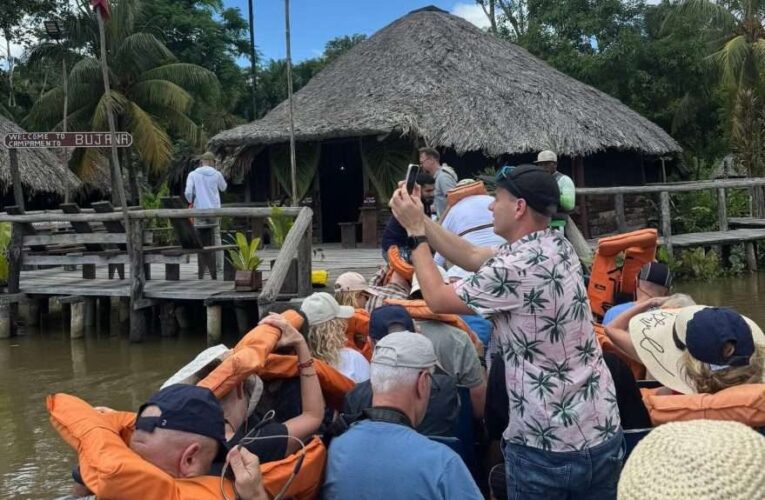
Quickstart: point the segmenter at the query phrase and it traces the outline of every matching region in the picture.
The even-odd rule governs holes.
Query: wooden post
[[[119,297],[119,302],[118,309],[119,307],[118,315],[119,323],[124,323],[130,320],[130,297]]]
[[[726,192],[725,188],[717,188],[718,206],[718,213],[719,231],[728,231],[727,203],[726,198]]]
[[[172,301],[164,301],[160,307],[160,321],[161,337],[172,337],[178,335],[178,323],[176,319],[176,312],[175,303]]]
[[[757,255],[757,251],[756,242],[750,241],[745,243],[745,248],[746,254],[747,266],[750,272],[756,272],[758,268]]]
[[[9,268],[7,291],[10,294],[20,293],[20,274],[23,261],[23,226],[15,222],[12,226],[12,231],[11,240],[7,252],[7,257]],[[18,302],[9,304],[9,315],[10,335],[15,335],[18,321]],[[10,152],[16,150],[8,150]]]
[[[78,339],[84,337],[85,317],[85,300],[77,300],[72,302],[71,303],[71,308],[70,339]]]
[[[143,220],[133,220],[128,227],[128,242],[131,278],[130,295],[130,333],[129,337],[131,342],[141,342],[146,332],[147,323],[146,318],[146,311],[142,308],[137,307],[139,302],[143,297],[143,292],[145,281],[144,271],[145,272],[143,253]]]
[[[297,291],[299,297],[306,297],[312,293],[312,225],[308,224],[297,250]]]
[[[593,257],[591,248],[573,220],[567,215],[565,215],[566,223],[564,229],[564,234],[574,248],[580,260],[587,263],[592,263]]]
[[[242,335],[248,332],[252,326],[250,323],[249,314],[249,302],[234,302],[234,307],[237,323],[237,328],[240,335]]]
[[[0,302],[0,339],[7,339],[11,337],[12,333],[10,317],[10,308],[11,304],[3,302]]]
[[[98,323],[101,330],[105,330],[110,323],[111,309],[111,302],[110,297],[98,297],[97,301],[98,303]]]
[[[175,310],[176,319],[181,330],[186,330],[190,328],[191,322],[189,317],[189,313],[188,306],[178,305]]]
[[[207,315],[207,345],[210,346],[220,343],[222,331],[222,307],[220,304],[208,305],[206,309]]]
[[[8,149],[11,180],[13,187],[14,197],[15,203],[21,210],[23,212],[25,208],[23,190],[21,182],[18,161],[18,151],[14,148]]]
[[[96,300],[93,296],[85,299],[84,325],[87,327],[92,327],[96,325],[96,319],[97,313]]]
[[[624,209],[624,195],[621,193],[617,193],[614,200],[615,204],[616,219],[617,229],[620,234],[626,232],[626,221]]]
[[[589,216],[587,202],[587,198],[585,195],[581,195],[577,204],[579,208],[580,219],[582,225],[581,229],[585,239],[590,237]],[[572,172],[574,176],[575,183],[577,187],[586,187],[585,176],[583,160],[580,156],[572,159]]]
[[[662,235],[664,239],[664,244],[670,257],[673,257],[673,250],[671,240],[671,217],[670,196],[667,191],[663,191],[660,193],[661,209],[661,221]]]
[[[27,304],[27,311],[26,326],[36,327],[40,325],[40,303],[38,299],[31,299]]]
[[[292,73],[291,45],[290,26],[290,15],[289,0],[284,0],[285,14],[285,28],[286,50],[288,101],[289,120],[290,132],[290,161],[291,183],[291,192],[292,206],[297,207],[299,202],[297,192],[296,167],[295,135],[294,116],[293,82]]]

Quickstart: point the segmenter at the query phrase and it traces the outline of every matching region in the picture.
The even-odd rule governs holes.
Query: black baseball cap
[[[207,388],[184,384],[175,384],[164,388],[151,396],[147,402],[140,407],[135,425],[136,429],[152,433],[156,428],[161,428],[192,433],[212,438],[219,443],[218,455],[214,461],[224,460],[228,450],[226,445],[224,412],[218,400],[212,392]],[[149,406],[157,406],[161,411],[161,415],[156,417],[144,417],[140,414]]]
[[[672,282],[672,275],[667,265],[659,262],[649,262],[641,268],[638,278],[640,280],[649,282],[670,289]]]
[[[552,175],[548,172],[535,165],[528,165],[512,166],[505,166],[500,169],[495,179],[496,186],[506,190],[515,197],[524,199],[533,210],[543,215],[552,216],[557,212],[560,198],[560,193],[557,183]]]

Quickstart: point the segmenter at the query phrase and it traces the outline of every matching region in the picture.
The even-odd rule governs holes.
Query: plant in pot
[[[235,270],[235,291],[258,291],[262,286],[262,273],[258,269],[262,259],[257,255],[257,251],[260,245],[260,238],[254,238],[249,241],[243,233],[237,231],[233,242],[237,248],[228,250],[229,261]]]
[[[267,218],[270,236],[270,246],[276,249],[281,249],[288,234],[294,223],[294,218],[285,214],[282,208],[278,206],[271,206],[271,215]],[[297,293],[297,260],[293,259],[281,290],[284,293]],[[276,259],[272,259],[270,263],[271,270],[275,266]]]

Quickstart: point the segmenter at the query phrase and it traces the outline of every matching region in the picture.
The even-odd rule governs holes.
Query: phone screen
[[[406,179],[406,188],[408,193],[410,194],[413,192],[419,172],[420,168],[419,165],[414,164],[410,164],[408,167]]]

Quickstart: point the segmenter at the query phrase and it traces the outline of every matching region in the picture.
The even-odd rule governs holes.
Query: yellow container
[[[312,285],[317,286],[326,286],[328,282],[329,276],[329,272],[326,270],[313,270],[311,276]]]

